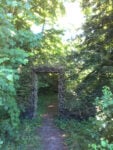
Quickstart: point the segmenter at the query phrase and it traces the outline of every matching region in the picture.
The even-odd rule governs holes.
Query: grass
[[[41,140],[38,134],[38,129],[41,125],[41,119],[42,121],[41,115],[45,114],[46,113],[52,109],[52,112],[54,108],[49,108],[49,106],[56,105],[57,101],[57,94],[50,93],[48,94],[40,94],[38,106],[38,119],[34,120],[23,120],[20,125],[19,127],[19,131],[15,134],[13,136],[11,139],[7,138],[6,142],[2,144],[2,147],[0,147],[0,150],[40,150],[42,149],[41,144]],[[56,106],[55,107],[56,109]]]
[[[51,113],[52,115],[57,113],[57,98],[57,94],[48,92],[50,93],[44,94],[40,94],[39,99],[38,106],[38,119],[34,120],[23,120],[20,125],[19,128],[19,130],[13,138],[9,139],[3,144],[2,143],[2,147],[0,147],[0,150],[42,150],[41,144],[41,140],[38,134],[38,129],[41,125],[42,117],[40,117],[47,113]],[[52,107],[53,106],[55,107]]]
[[[7,140],[10,142],[6,142],[0,150],[42,150],[41,144],[41,140],[38,134],[38,127],[42,126],[41,125],[41,116],[48,113],[56,116],[58,107],[57,108],[58,103],[57,98],[57,94],[48,92],[47,94],[40,94],[39,98],[38,107],[38,119],[34,120],[24,120],[24,121],[20,126],[19,131],[13,140]],[[104,149],[100,147],[98,149],[98,145],[101,146],[99,142],[100,142],[100,134],[99,129],[100,125],[99,121],[98,121],[93,118],[88,119],[90,120],[84,121],[79,121],[72,119],[55,118],[55,124],[64,132],[63,136],[65,137],[65,141],[68,147],[68,150],[107,150],[113,150],[113,143],[112,145],[107,144],[108,147],[112,146],[112,148],[110,149],[111,148]],[[104,143],[105,145],[105,140]],[[90,148],[89,146],[90,144]]]
[[[92,120],[86,121],[82,121],[80,122],[73,119],[68,120],[64,119],[56,119],[56,121],[55,121],[57,126],[64,131],[65,135],[66,142],[68,146],[68,149],[71,150],[92,150],[89,148],[89,144],[96,143],[99,139],[99,134],[97,128],[96,130],[96,125]]]
[[[91,150],[88,145],[96,142],[99,140],[99,135],[97,128],[97,126],[93,120],[94,119],[91,119],[87,121],[82,121],[80,122],[76,120],[72,119],[63,119],[55,118],[55,124],[62,130],[63,130],[65,138],[65,142],[67,143],[68,147],[69,150]],[[48,106],[50,106],[52,104],[56,104],[57,96],[55,93],[50,93],[48,94],[44,94],[46,95],[41,94],[39,98],[38,106],[41,106],[38,109],[40,116],[44,114],[48,113]],[[53,111],[52,109],[52,113],[54,113]],[[56,111],[55,109],[54,111]]]
[[[57,93],[48,92],[50,93],[46,94],[43,95],[43,93],[39,95],[39,99],[38,104],[39,108],[38,106],[38,115],[40,115],[40,116],[47,113],[52,113],[57,114],[58,105],[57,107],[58,103],[58,99],[57,101],[58,97],[57,99]]]
[[[19,130],[15,136],[16,137],[11,139],[13,140],[7,140],[7,142],[3,144],[3,147],[2,145],[1,150],[41,150],[40,139],[40,137],[39,137],[37,129],[40,125],[40,120],[38,119],[36,120],[24,120],[23,123],[22,122],[19,128]]]

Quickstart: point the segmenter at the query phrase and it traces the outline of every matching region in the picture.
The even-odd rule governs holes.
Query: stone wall
[[[62,115],[64,110],[65,98],[65,84],[64,75],[64,71],[63,67],[50,67],[44,66],[42,67],[36,67],[32,69],[32,75],[33,79],[32,84],[32,89],[30,98],[31,100],[30,99],[31,103],[31,107],[33,108],[33,118],[36,118],[37,114],[37,110],[38,94],[38,86],[37,88],[38,82],[38,74],[41,73],[57,73],[58,75],[58,109],[59,115]]]

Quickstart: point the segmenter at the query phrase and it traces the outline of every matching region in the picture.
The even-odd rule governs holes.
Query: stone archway
[[[38,107],[37,109],[38,95],[38,86],[37,88],[38,82],[38,74],[41,73],[57,73],[58,75],[58,111],[59,115],[62,115],[64,109],[65,97],[65,86],[64,82],[65,84],[64,75],[64,71],[63,67],[50,67],[44,66],[42,67],[36,67],[32,69],[32,92],[30,98],[31,96],[30,100],[31,99],[30,101],[32,101],[31,104],[31,105],[33,112],[33,118],[36,118],[37,114],[37,111]]]

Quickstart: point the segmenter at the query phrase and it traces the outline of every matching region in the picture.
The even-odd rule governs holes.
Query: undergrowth
[[[66,119],[56,119],[55,122],[58,127],[64,131],[65,135],[65,139],[68,146],[69,150],[88,150],[89,144],[96,143],[94,142],[98,141],[100,136],[96,129],[97,125],[96,126],[95,122],[91,121],[93,119],[91,119],[88,121],[83,121],[79,122],[73,119],[70,120]]]
[[[44,94],[42,93],[41,92],[39,96],[38,107],[39,105],[38,110],[38,115],[40,115],[40,116],[44,114],[49,113],[47,112],[54,114],[57,114],[58,105],[57,98],[58,100],[57,95],[57,93],[54,93],[49,91],[49,92]],[[50,110],[53,112],[49,112]],[[53,105],[53,109],[52,107]]]
[[[77,121],[73,119],[58,119],[57,118],[56,123],[65,133],[66,139],[67,145],[68,143],[69,150],[113,150],[113,133],[112,135],[113,127],[113,93],[111,92],[109,87],[105,86],[104,86],[102,90],[102,94],[103,93],[101,97],[97,97],[94,104],[96,111],[95,118],[89,118],[89,120],[85,121]]]
[[[40,118],[39,119],[33,120],[29,121],[31,120],[24,120],[21,124],[19,128],[19,130],[16,135],[15,138],[15,139],[10,140],[8,139],[6,143],[4,143],[0,149],[1,150],[41,150],[40,139],[39,134],[38,136],[38,132],[37,130],[41,123]]]
[[[38,107],[39,105],[38,112],[38,118],[34,120],[28,120],[26,119],[22,120],[20,124],[18,129],[12,138],[9,139],[9,137],[5,141],[4,144],[0,138],[0,150],[42,150],[41,144],[41,140],[39,136],[38,129],[41,125],[42,119],[41,115],[42,115],[48,112],[49,110],[48,106],[52,104],[56,104],[57,102],[57,94],[50,93],[49,95],[40,95],[39,100],[39,102]],[[54,106],[52,112],[56,108],[56,105],[54,109]],[[10,132],[13,134],[11,130]]]

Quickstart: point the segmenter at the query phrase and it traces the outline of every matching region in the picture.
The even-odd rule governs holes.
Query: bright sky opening
[[[60,23],[63,27],[68,28],[72,27],[77,28],[81,27],[82,23],[84,22],[84,18],[81,10],[79,2],[75,1],[77,2],[70,3],[72,2],[65,2],[65,4],[64,4],[66,9],[66,13],[65,16],[61,17],[58,22],[59,22],[59,25]]]
[[[84,19],[80,6],[79,2],[75,1],[77,2],[66,2],[64,3],[66,11],[66,14],[62,17],[60,17],[57,23],[58,27],[61,28],[65,29],[66,31],[64,37],[65,35],[65,39],[70,38],[72,36],[73,32],[76,32],[74,31],[78,29],[76,28],[80,28],[84,21]],[[36,34],[40,32],[41,32],[42,28],[42,26],[38,26],[34,24],[33,24],[31,28],[32,32]],[[47,27],[48,29],[48,24]]]

